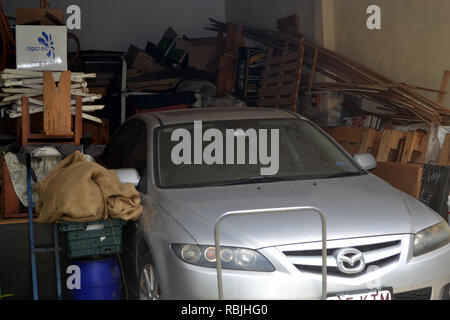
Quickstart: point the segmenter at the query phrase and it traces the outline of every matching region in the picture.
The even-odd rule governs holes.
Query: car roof
[[[243,107],[236,108],[232,107],[213,107],[211,108],[195,108],[176,110],[159,111],[155,112],[139,114],[138,118],[147,118],[153,116],[158,118],[162,125],[167,125],[191,122],[195,120],[200,121],[230,120],[251,119],[263,119],[286,118],[295,118],[302,117],[288,110],[269,108]]]

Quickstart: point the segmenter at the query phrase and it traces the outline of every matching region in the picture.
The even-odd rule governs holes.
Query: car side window
[[[129,140],[129,146],[127,151],[123,159],[122,168],[134,168],[138,171],[140,176],[142,177],[147,167],[147,132],[145,123],[141,121],[136,123],[136,129],[133,136],[132,140]]]
[[[133,147],[138,136],[142,137],[142,131],[145,131],[145,124],[140,120],[133,120],[126,122],[120,127],[117,130],[113,135],[111,140],[105,149],[99,161],[102,165],[109,169],[114,169],[125,168],[125,162],[129,156],[129,152]],[[143,156],[146,158],[146,155]]]

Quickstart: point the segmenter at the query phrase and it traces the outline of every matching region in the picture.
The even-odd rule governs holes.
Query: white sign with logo
[[[16,25],[16,65],[17,69],[26,70],[45,70],[60,71],[67,70],[67,26]]]

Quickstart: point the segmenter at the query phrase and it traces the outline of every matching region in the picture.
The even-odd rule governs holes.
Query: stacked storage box
[[[67,249],[68,255],[70,259],[83,257],[94,256],[109,255],[121,252],[122,244],[122,229],[126,222],[126,221],[119,219],[108,219],[91,222],[82,223],[62,222],[60,223],[59,227],[63,240],[63,246]]]

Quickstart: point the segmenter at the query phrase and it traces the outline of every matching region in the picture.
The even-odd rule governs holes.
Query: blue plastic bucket
[[[81,260],[73,261],[72,264],[79,266],[81,273],[81,289],[71,289],[71,296],[72,300],[121,300],[121,277],[120,268],[117,259],[114,257],[96,260]]]

